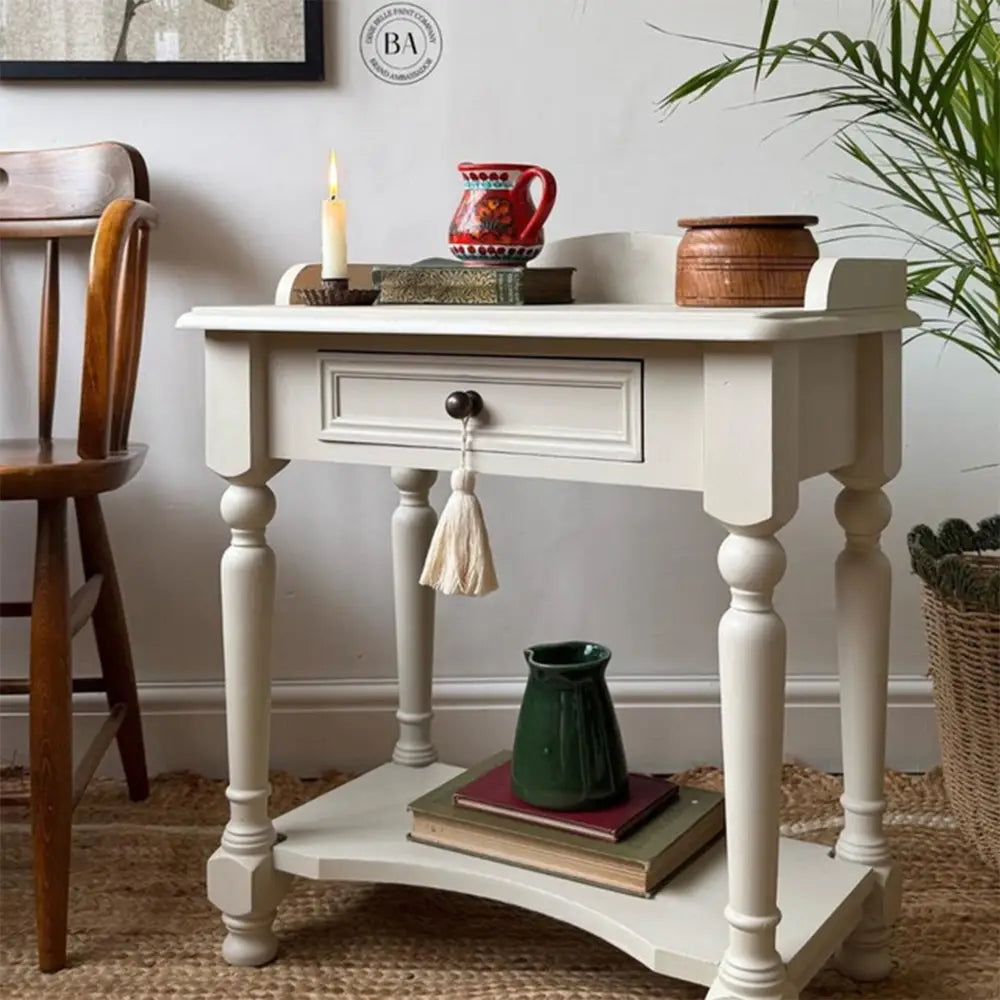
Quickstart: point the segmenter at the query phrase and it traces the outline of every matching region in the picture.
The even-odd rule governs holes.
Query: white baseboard
[[[272,691],[272,765],[307,777],[332,768],[361,771],[386,760],[395,740],[396,681],[385,679],[275,681]],[[610,683],[631,766],[641,769],[672,771],[697,764],[721,764],[717,678],[698,675],[619,678]],[[226,767],[223,685],[219,682],[142,682],[140,692],[150,771],[191,770],[210,776],[224,776]],[[511,742],[524,679],[504,678],[440,678],[434,685],[434,737],[442,758],[458,764],[468,764]],[[796,675],[787,679],[785,757],[829,771],[840,771],[838,683],[834,676]],[[903,770],[927,770],[939,761],[930,682],[925,677],[896,675],[889,679],[888,766]],[[0,754],[5,762],[27,759],[27,698],[13,696],[0,699]],[[77,743],[82,746],[99,724],[104,702],[101,695],[77,695]],[[102,774],[119,774],[115,754],[107,754]]]

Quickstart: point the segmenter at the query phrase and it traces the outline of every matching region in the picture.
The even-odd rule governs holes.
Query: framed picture
[[[0,79],[173,79],[196,80],[322,80],[324,70],[323,41],[323,0],[41,0],[0,0]]]

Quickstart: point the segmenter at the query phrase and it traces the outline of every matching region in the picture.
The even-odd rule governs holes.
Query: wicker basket
[[[1000,548],[1000,515],[981,521],[976,530],[960,520],[945,521],[936,534],[923,524],[912,531],[908,540],[913,568],[923,581],[923,610],[946,789],[961,829],[986,864],[1000,871],[1000,555],[990,552]]]

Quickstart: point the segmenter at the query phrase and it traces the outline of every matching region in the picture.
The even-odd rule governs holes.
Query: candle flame
[[[336,158],[335,152],[331,151],[330,156],[328,177],[329,191],[329,197],[334,200],[338,195],[338,176]]]

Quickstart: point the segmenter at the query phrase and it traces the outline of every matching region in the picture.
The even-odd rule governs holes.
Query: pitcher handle
[[[537,208],[517,238],[518,242],[525,244],[533,243],[549,215],[555,202],[557,188],[555,179],[552,173],[545,168],[537,167],[530,167],[522,172],[512,191],[512,196],[516,196],[519,192],[525,188],[537,177],[542,184],[541,196]]]

